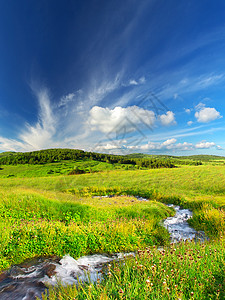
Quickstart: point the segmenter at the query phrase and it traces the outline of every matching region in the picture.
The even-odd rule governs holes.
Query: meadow
[[[113,264],[108,272],[107,278],[100,283],[50,289],[50,299],[224,299],[225,282],[224,250],[225,216],[225,168],[224,163],[207,162],[197,166],[183,165],[176,168],[142,169],[121,165],[90,161],[48,163],[43,165],[2,165],[0,172],[0,269],[4,270],[11,265],[32,257],[56,255],[61,256],[68,253],[75,258],[92,253],[108,253],[138,251],[136,258],[130,258],[123,264]],[[162,203],[173,203],[192,209],[194,214],[189,223],[198,230],[204,230],[210,241],[203,244],[188,243],[177,245],[170,245],[168,232],[159,224],[161,220],[174,214],[173,210]],[[78,166],[92,171],[85,174],[75,175],[68,175],[71,169]],[[138,201],[134,196],[148,197],[149,202]],[[164,251],[158,251],[157,246],[164,246]],[[111,198],[104,198],[103,195],[115,195]]]

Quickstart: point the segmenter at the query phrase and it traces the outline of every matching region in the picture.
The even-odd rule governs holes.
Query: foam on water
[[[77,284],[78,280],[84,282],[95,282],[99,279],[102,280],[102,273],[105,267],[105,272],[107,272],[106,265],[113,261],[118,261],[129,255],[134,255],[134,253],[119,253],[111,256],[99,254],[91,255],[82,257],[76,260],[69,255],[65,255],[61,260],[55,259],[39,259],[31,266],[22,265],[14,266],[9,270],[3,273],[4,277],[0,282],[0,300],[33,300],[37,297],[41,298],[41,294],[46,290],[46,285],[56,286],[59,282],[63,285],[68,285]]]
[[[56,274],[50,278],[46,275],[41,280],[44,284],[56,285],[60,281],[62,285],[74,284],[78,283],[78,277],[80,281],[87,281],[96,282],[98,278],[101,279],[102,277],[101,271],[104,266],[108,263],[119,258],[117,255],[111,256],[101,255],[96,254],[96,255],[85,256],[80,258],[76,260],[69,255],[65,255],[56,266],[55,271]]]
[[[164,220],[163,224],[165,228],[169,231],[171,238],[172,242],[178,242],[182,240],[184,240],[184,241],[188,239],[190,240],[194,239],[199,240],[205,240],[205,237],[203,232],[198,232],[189,226],[188,222],[187,222],[192,216],[192,212],[188,209],[184,209],[180,208],[180,206],[169,205],[167,206],[172,207],[175,209],[176,213],[173,217],[170,217]]]

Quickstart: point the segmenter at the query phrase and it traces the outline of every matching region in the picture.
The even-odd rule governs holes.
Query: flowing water
[[[191,227],[189,225],[187,221],[192,217],[192,212],[188,209],[183,209],[179,206],[175,206],[171,204],[167,206],[174,208],[176,212],[176,214],[172,217],[168,217],[168,218],[164,220],[163,225],[168,231],[170,234],[172,243],[173,242],[178,242],[182,240],[187,240],[187,239],[191,240],[193,239],[197,241],[203,241],[207,238],[206,237],[203,231],[197,231]]]
[[[102,278],[102,273],[108,264],[112,261],[123,259],[125,255],[136,255],[133,253],[124,254],[120,253],[112,256],[98,254],[82,257],[76,260],[67,254],[62,258],[55,257],[34,259],[12,267],[0,275],[0,300],[33,300],[37,297],[41,298],[41,294],[46,290],[46,285],[56,285],[59,280],[63,284],[76,284],[79,277],[79,281],[95,281]],[[189,226],[187,220],[192,217],[192,212],[187,209],[183,209],[178,206],[168,205],[175,209],[176,213],[174,217],[170,217],[164,220],[163,225],[170,233],[172,242],[177,242],[181,240],[194,239],[205,240],[204,233],[195,231],[194,229]],[[147,201],[147,199],[139,197],[139,201]]]

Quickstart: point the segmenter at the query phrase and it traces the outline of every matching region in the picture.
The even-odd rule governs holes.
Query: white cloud
[[[95,151],[99,151],[110,150],[118,149],[118,145],[112,143],[108,143],[105,145],[99,145],[95,147]]]
[[[138,85],[138,82],[135,80],[133,79],[129,81],[129,85]]]
[[[217,145],[213,142],[200,141],[202,142],[198,142],[195,146],[196,149],[208,149],[213,147]]]
[[[162,146],[166,146],[167,147],[176,143],[177,140],[174,138],[170,138],[172,139],[168,139],[161,144]]]
[[[169,139],[168,139],[163,142],[148,142],[147,144],[135,146],[134,147],[130,146],[129,147],[129,148],[138,150],[142,151],[155,150],[191,150],[193,149],[193,145],[194,144],[185,142],[183,143],[177,143],[176,144],[177,140],[173,138]]]
[[[187,123],[190,127],[193,123],[193,121],[188,121]]]
[[[88,122],[92,130],[98,130],[105,133],[114,132],[118,132],[122,128],[126,127],[126,131],[131,131],[135,130],[135,126],[139,126],[145,124],[149,126],[153,126],[155,122],[155,115],[153,111],[146,110],[142,108],[136,106],[132,106],[124,108],[119,106],[112,109],[95,106],[89,111],[89,117]]]
[[[172,139],[168,139],[163,142],[149,142],[146,144],[134,146],[129,146],[126,148],[138,151],[142,151],[159,150],[161,151],[166,150],[173,150],[188,151],[192,151],[196,149],[209,149],[214,147],[215,148],[219,150],[223,148],[218,145],[217,145],[213,142],[202,141],[195,144],[186,142],[180,143],[175,143],[178,141],[174,138],[170,138]],[[125,145],[122,146],[125,147]]]
[[[214,120],[218,119],[222,117],[218,111],[214,108],[206,107],[200,103],[202,105],[198,106],[200,105],[197,106],[198,111],[196,111],[195,116],[198,122],[201,123],[207,123]]]
[[[139,80],[134,79],[130,79],[128,85],[128,86],[137,85],[135,86],[143,84],[146,82],[146,78],[143,76],[138,79]],[[127,84],[124,84],[124,86],[127,86]]]
[[[158,117],[162,125],[166,126],[175,125],[176,123],[175,118],[175,114],[171,111],[167,111],[167,113],[159,116]]]
[[[185,112],[189,114],[190,114],[191,110],[189,109],[185,109]]]

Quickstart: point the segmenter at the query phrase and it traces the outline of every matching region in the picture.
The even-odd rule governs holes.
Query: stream
[[[98,254],[82,257],[76,260],[69,255],[66,255],[62,258],[57,257],[43,258],[38,258],[27,261],[21,264],[12,266],[10,269],[0,274],[0,300],[35,300],[38,296],[41,300],[41,295],[46,289],[46,285],[57,285],[58,280],[63,284],[77,284],[77,278],[81,281],[89,281],[96,282],[99,277],[100,280],[104,271],[110,262],[123,259],[126,255],[136,255],[133,253],[118,253],[111,256],[108,255]],[[178,206],[167,205],[174,208],[176,212],[175,216],[167,218],[163,222],[163,226],[169,231],[171,238],[171,242],[178,242],[182,240],[193,239],[203,241],[206,239],[204,232],[197,232],[189,226],[187,220],[192,217],[192,212],[187,209],[183,209]],[[148,201],[146,198],[137,197],[138,200],[143,201]]]

